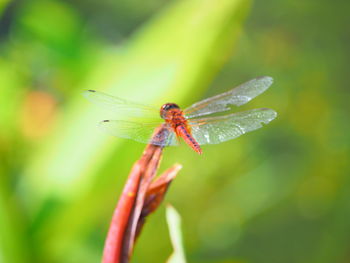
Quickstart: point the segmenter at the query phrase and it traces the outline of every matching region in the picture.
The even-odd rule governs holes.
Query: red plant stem
[[[132,212],[136,197],[136,193],[139,187],[140,175],[141,172],[139,162],[137,162],[133,167],[132,171],[125,186],[122,194],[116,208],[111,222],[104,249],[102,263],[118,263],[121,256],[122,247],[124,236],[124,232],[127,226],[129,219],[130,215]]]
[[[146,193],[152,181],[156,174],[161,157],[162,152],[162,148],[158,146],[152,145],[148,145],[144,153],[153,153],[151,158],[148,163],[146,168],[141,176],[141,181],[139,185],[140,186],[137,195],[137,199],[125,234],[124,235],[124,239],[121,258],[121,263],[129,262],[128,261],[133,250],[135,238],[137,230],[137,227],[141,212],[144,204],[145,198]],[[155,147],[154,151],[149,148]]]
[[[167,185],[163,188],[159,188],[159,193],[155,192],[157,199],[153,202],[146,198],[152,182],[155,176],[161,159],[163,147],[152,144],[148,144],[145,149],[140,159],[134,164],[124,188],[121,196],[114,213],[106,240],[103,255],[102,263],[127,263],[132,253],[136,237],[140,230],[144,222],[145,216],[141,216],[144,206],[150,205],[146,210],[154,211],[158,206],[162,200],[168,186]],[[156,130],[152,139],[153,143],[160,144],[167,139],[168,134],[168,130],[161,125]],[[178,165],[168,171],[171,175],[165,174],[163,178],[164,184],[169,184],[176,173],[181,167]],[[148,201],[152,202],[144,204]]]
[[[105,244],[102,262],[105,263],[119,263],[127,262],[132,251],[136,228],[137,227],[132,224],[136,224],[140,210],[139,206],[142,206],[143,202],[138,202],[140,203],[134,211],[136,198],[140,201],[139,193],[141,181],[143,181],[144,175],[147,174],[146,178],[149,178],[146,183],[141,183],[144,185],[142,193],[145,188],[152,180],[153,176],[149,176],[149,174],[155,174],[162,152],[162,147],[149,144],[146,148],[140,160],[135,163],[131,171],[116,208],[112,219]],[[133,223],[130,225],[131,218]],[[144,196],[143,192],[140,196]]]

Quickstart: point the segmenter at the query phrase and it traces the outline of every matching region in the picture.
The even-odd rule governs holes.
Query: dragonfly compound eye
[[[173,103],[167,103],[163,105],[160,110],[160,115],[163,119],[164,118],[167,112],[172,109],[179,109],[179,106],[177,104]]]

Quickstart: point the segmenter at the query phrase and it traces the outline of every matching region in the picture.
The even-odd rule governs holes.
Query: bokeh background
[[[56,263],[99,262],[112,213],[131,166],[139,157],[145,145],[104,135],[97,127],[98,120],[109,118],[111,114],[92,105],[80,95],[84,89],[96,89],[128,99],[158,106],[171,100],[185,106],[204,98],[227,90],[256,76],[269,75],[276,80],[269,90],[238,110],[267,107],[278,111],[279,117],[264,128],[220,145],[203,146],[204,154],[200,157],[184,145],[166,150],[160,170],[164,170],[177,161],[183,168],[168,192],[166,201],[174,205],[182,217],[185,248],[188,262],[255,263],[341,263],[350,262],[350,187],[349,76],[350,44],[349,21],[350,2],[339,0],[282,1],[272,0],[250,2],[246,0],[127,0],[73,1],[41,0],[33,1],[1,0],[0,8],[0,263],[51,262]],[[150,216],[136,247],[132,262],[165,262],[172,251],[163,207]]]

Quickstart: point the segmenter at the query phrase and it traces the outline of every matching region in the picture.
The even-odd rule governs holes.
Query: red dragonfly
[[[253,79],[233,89],[221,94],[200,101],[183,110],[175,103],[166,103],[159,109],[154,107],[132,102],[93,90],[84,91],[84,96],[92,102],[98,105],[106,107],[116,112],[119,120],[105,120],[101,122],[101,127],[108,133],[115,136],[134,140],[143,143],[149,143],[161,146],[169,146],[178,145],[180,137],[195,151],[199,154],[203,154],[200,145],[209,144],[216,144],[233,139],[241,135],[262,127],[262,123],[266,124],[273,120],[278,115],[274,110],[266,108],[260,108],[226,115],[209,117],[206,115],[227,111],[231,109],[230,105],[240,106],[248,102],[252,99],[265,91],[273,82],[273,78],[265,76]],[[162,138],[157,138],[157,134],[153,135],[155,129],[161,125],[163,129]]]

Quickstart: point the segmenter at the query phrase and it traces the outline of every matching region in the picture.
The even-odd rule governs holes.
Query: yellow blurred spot
[[[49,94],[44,92],[38,91],[32,91],[27,94],[24,100],[20,114],[20,123],[21,129],[24,135],[29,138],[34,139],[39,138],[45,135],[49,131],[52,126],[53,122],[55,118],[56,108],[56,102],[53,97]]]
[[[128,196],[131,197],[135,196],[135,193],[133,192],[128,192]]]

